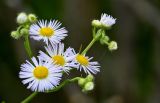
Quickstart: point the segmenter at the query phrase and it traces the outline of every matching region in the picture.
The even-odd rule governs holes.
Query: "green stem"
[[[108,45],[109,45],[109,42],[107,41],[103,42]]]
[[[20,103],[27,103],[31,101],[38,93],[39,92],[34,92],[24,100]]]
[[[27,53],[30,58],[32,58],[33,54],[32,56],[32,53],[29,41],[28,35],[26,35],[25,37],[24,35],[25,42],[24,40],[24,45]]]
[[[30,58],[32,58],[32,53],[29,40],[28,35],[25,35],[24,38],[25,39],[24,42],[24,46],[27,53]],[[38,93],[39,92],[34,92],[24,100],[20,103],[27,103],[33,99]]]
[[[84,50],[82,53],[82,54],[86,54],[86,53],[92,46],[96,41],[98,39],[93,38],[91,42],[89,44]]]
[[[54,92],[55,92],[59,90],[63,87],[68,84],[79,80],[80,78],[81,77],[76,77],[72,79],[68,79],[63,82],[58,86],[53,89],[54,90],[47,91],[47,93]]]
[[[93,35],[95,35],[92,40],[89,44],[84,50],[82,53],[82,55],[86,54],[87,52],[93,45],[99,38],[101,35],[101,30],[100,30],[95,34]],[[93,30],[94,32],[92,33],[95,33],[95,30]]]
[[[92,32],[94,38],[96,35],[96,27],[93,27]]]

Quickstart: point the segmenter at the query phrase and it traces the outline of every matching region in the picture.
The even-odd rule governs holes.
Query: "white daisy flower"
[[[37,21],[39,22],[31,25],[30,28],[29,32],[31,37],[32,38],[39,41],[40,40],[42,40],[48,45],[49,42],[56,44],[58,43],[66,37],[68,32],[64,27],[60,28],[61,24],[61,23],[56,20],[52,20],[48,21],[47,20],[43,21],[45,20],[39,20],[41,21]]]
[[[45,61],[52,61],[54,64],[59,66],[63,68],[63,72],[64,70],[67,74],[69,71],[69,70],[75,67],[75,64],[71,61],[74,59],[75,55],[74,55],[75,53],[72,47],[71,49],[70,47],[64,51],[64,44],[62,43],[58,43],[60,44],[53,44],[49,45],[46,47],[45,47],[47,54],[41,51],[38,53],[40,53],[40,57]]]
[[[101,15],[101,19],[100,20],[101,24],[105,27],[110,27],[116,23],[116,19],[114,18],[110,15],[104,13],[104,14]]]
[[[32,64],[28,61],[26,59],[26,63],[22,64],[21,66],[21,70],[19,74],[19,77],[23,79],[22,83],[25,84],[29,84],[27,88],[33,90],[31,91],[44,92],[48,90],[52,89],[58,85],[60,81],[62,76],[62,75],[61,71],[62,72],[61,68],[57,67],[51,62],[41,62],[43,61],[39,59],[41,58],[39,58],[38,62],[34,56],[32,59],[33,64]]]
[[[92,57],[90,58],[86,56],[81,54],[77,54],[74,61],[75,61],[76,66],[77,64],[77,69],[81,71],[83,70],[86,74],[92,74],[90,73],[97,74],[97,72],[101,72],[100,71],[99,67],[100,69],[99,63],[95,61],[93,62],[89,61],[94,58]]]

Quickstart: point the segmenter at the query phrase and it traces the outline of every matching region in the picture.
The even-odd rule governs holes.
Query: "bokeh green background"
[[[82,43],[84,48],[92,39],[91,30],[91,20],[100,18],[101,13],[107,13],[117,18],[117,22],[111,30],[107,32],[110,37],[118,42],[119,49],[117,51],[113,52],[108,51],[107,47],[103,46],[98,43],[95,44],[88,53],[88,56],[93,56],[101,65],[101,72],[96,77],[96,85],[95,90],[87,94],[82,93],[80,88],[75,84],[68,85],[64,88],[56,93],[44,94],[41,93],[33,99],[32,103],[160,103],[160,0],[0,0],[0,101],[4,100],[8,103],[18,103],[21,101],[31,93],[31,91],[26,89],[26,86],[24,86],[18,76],[20,64],[24,62],[28,58],[23,47],[23,40],[15,40],[10,37],[10,32],[16,29],[17,26],[15,18],[19,12],[24,11],[28,13],[36,13],[39,19],[56,19],[60,20],[69,32],[69,36],[64,41],[65,45],[73,47],[78,51]],[[39,49],[43,50],[42,44],[31,39],[32,47],[36,56]],[[71,75],[80,75],[76,73],[71,73]]]

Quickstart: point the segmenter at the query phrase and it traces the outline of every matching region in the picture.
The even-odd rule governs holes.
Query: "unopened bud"
[[[87,82],[84,87],[83,90],[84,91],[90,91],[94,89],[94,83],[92,82]]]
[[[92,26],[97,27],[101,27],[101,22],[98,20],[93,20],[92,22]]]
[[[38,20],[37,19],[36,15],[32,14],[30,14],[29,13],[28,18],[31,23],[34,23]]]
[[[117,50],[118,49],[117,42],[113,41],[111,41],[108,46],[108,48],[110,51]]]
[[[83,86],[85,83],[85,79],[84,78],[80,78],[78,81],[78,85]]]
[[[27,22],[28,20],[26,13],[22,12],[23,13],[18,14],[17,19],[17,23],[19,24],[23,24]]]
[[[91,74],[86,77],[86,82],[92,82],[94,78],[93,75],[92,76]]]
[[[14,39],[18,39],[22,36],[16,31],[12,31],[11,33],[11,37],[13,37]]]
[[[29,34],[29,30],[25,28],[23,28],[20,30],[20,34],[23,35],[28,35]]]

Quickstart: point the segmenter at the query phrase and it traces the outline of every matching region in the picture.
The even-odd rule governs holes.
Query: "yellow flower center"
[[[76,60],[82,65],[87,66],[89,63],[88,59],[84,56],[79,54],[76,56]]]
[[[43,66],[39,66],[35,68],[33,72],[34,76],[39,79],[43,79],[47,77],[48,75],[48,69],[45,67]]]
[[[48,27],[44,27],[39,30],[40,35],[44,36],[49,37],[53,35],[54,35],[54,30],[52,28]]]
[[[62,66],[65,64],[65,60],[63,56],[57,55],[52,57],[53,61],[55,61],[56,64]]]

